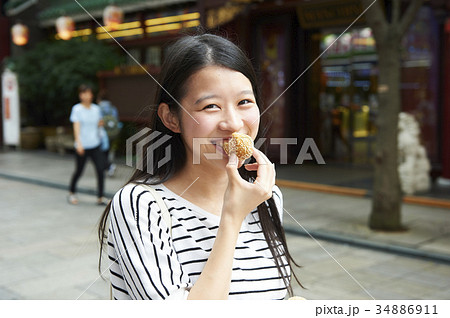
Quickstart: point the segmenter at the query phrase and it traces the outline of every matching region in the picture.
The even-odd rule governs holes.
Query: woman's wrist
[[[242,223],[244,219],[242,217],[233,215],[228,213],[224,213],[224,211],[222,211],[220,222],[220,227],[228,230],[235,231],[239,233]]]

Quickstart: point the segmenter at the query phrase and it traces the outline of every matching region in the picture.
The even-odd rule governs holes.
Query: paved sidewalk
[[[66,191],[0,178],[0,190],[2,194],[0,205],[0,299],[106,299],[109,294],[109,286],[107,282],[99,278],[98,271],[99,244],[97,238],[96,227],[103,208],[94,204],[95,196],[80,194],[81,203],[77,206],[70,206],[64,196]]]
[[[99,254],[96,230],[98,219],[103,209],[94,204],[95,196],[80,194],[81,205],[73,206],[67,204],[64,190],[7,179],[0,177],[0,192],[2,196],[0,203],[0,291],[0,299],[108,299],[109,295],[108,283],[99,278],[97,264]],[[294,284],[294,293],[310,299],[333,300],[344,299],[450,299],[450,265],[412,258],[334,243],[288,234],[287,239],[292,256],[303,268],[295,270],[307,291]],[[105,278],[110,277],[106,271]]]

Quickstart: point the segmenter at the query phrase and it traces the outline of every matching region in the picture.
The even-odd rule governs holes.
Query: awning
[[[10,1],[6,3],[4,7],[6,12],[7,17],[8,16],[14,16],[18,14],[32,6],[32,5],[37,4],[38,0],[10,0]]]
[[[60,0],[56,1],[53,1],[49,6],[38,13],[41,27],[53,26],[57,18],[63,15],[66,15],[71,17],[77,22],[91,19],[91,15],[96,18],[102,17],[104,8],[113,2],[110,0]],[[114,4],[122,8],[123,12],[138,11],[152,8],[165,7],[176,4],[197,2],[194,0],[149,0],[145,1],[141,0],[114,0]],[[22,3],[38,1],[36,0],[11,0],[6,4],[10,5],[6,8],[15,8]]]

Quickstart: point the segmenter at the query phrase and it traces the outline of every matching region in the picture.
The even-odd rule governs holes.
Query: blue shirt
[[[85,108],[82,104],[78,103],[72,107],[71,115],[70,116],[70,120],[72,123],[79,122],[80,124],[80,137],[81,143],[84,149],[92,149],[97,147],[101,144],[101,140],[100,131],[98,124],[102,117],[101,111],[99,106],[95,104],[91,104],[90,108]]]
[[[103,116],[105,116],[109,115],[113,116],[117,119],[119,119],[118,116],[118,112],[116,107],[112,105],[112,104],[110,101],[106,100],[101,100],[98,105],[100,108]]]

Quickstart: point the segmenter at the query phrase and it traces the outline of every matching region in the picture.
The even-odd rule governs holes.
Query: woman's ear
[[[167,103],[161,103],[158,108],[157,114],[165,126],[172,131],[176,133],[180,133],[181,132],[179,119],[177,114],[171,111]]]

